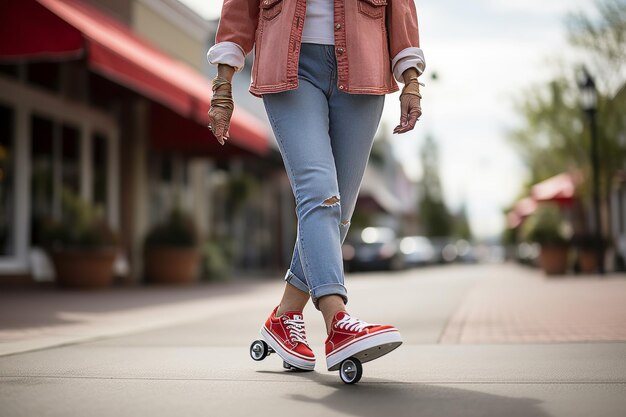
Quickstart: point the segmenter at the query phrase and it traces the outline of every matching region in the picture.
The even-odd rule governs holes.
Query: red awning
[[[538,201],[552,201],[566,203],[572,201],[575,195],[576,186],[576,182],[572,174],[568,173],[562,173],[534,185],[531,190],[531,196]]]
[[[515,211],[520,217],[524,218],[530,215],[536,211],[537,207],[537,202],[533,198],[527,197],[518,202],[515,206]]]
[[[0,33],[3,37],[1,43],[0,56],[14,58],[18,57],[61,56],[85,51],[90,68],[96,72],[149,98],[202,125],[207,124],[207,112],[210,106],[211,92],[209,80],[193,68],[172,58],[133,33],[131,29],[93,6],[78,0],[3,0],[0,10],[2,16]],[[263,125],[251,115],[236,107],[231,121],[229,141],[243,148],[260,153],[269,151],[268,133]],[[207,129],[207,141],[213,134]]]
[[[522,223],[522,219],[517,214],[515,211],[510,211],[506,216],[506,220],[507,224],[510,229],[513,229],[517,227]]]
[[[37,59],[52,59],[72,57],[76,57],[84,52],[84,40],[80,31],[70,26],[62,19],[33,0],[6,0],[0,2],[0,58],[12,60],[24,58]]]
[[[522,223],[524,219],[533,213],[537,208],[537,203],[534,199],[530,197],[526,197],[518,201],[513,208],[507,215],[507,222],[510,228],[514,228],[518,226]]]

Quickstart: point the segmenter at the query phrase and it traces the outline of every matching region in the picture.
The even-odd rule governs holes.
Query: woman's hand
[[[393,133],[404,133],[413,129],[417,121],[422,114],[421,105],[421,95],[419,90],[420,84],[417,77],[417,71],[414,69],[407,69],[403,74],[406,83],[402,89],[400,97],[401,107],[401,113],[400,124],[394,128]]]
[[[234,108],[234,102],[232,96],[232,86],[231,82],[233,71],[228,65],[220,64],[218,74],[213,80],[212,85],[213,95],[211,99],[211,106],[208,115],[208,126],[221,145],[225,145],[225,140],[229,139],[229,128],[230,122]],[[222,67],[228,67],[228,69]]]

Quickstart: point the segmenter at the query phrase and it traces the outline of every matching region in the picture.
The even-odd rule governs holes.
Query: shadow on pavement
[[[288,395],[289,399],[305,403],[314,403],[325,407],[334,412],[363,417],[379,417],[388,415],[403,416],[465,417],[467,416],[488,415],[514,417],[546,417],[550,416],[541,407],[541,400],[530,398],[514,398],[447,386],[418,383],[407,383],[383,380],[362,381],[355,385],[346,385],[340,381],[337,375],[306,374],[309,379],[335,390],[330,394],[321,399],[299,394]]]
[[[331,375],[314,372],[288,372],[290,376],[306,379],[332,389],[332,393],[321,399],[315,397],[299,394],[287,395],[288,399],[304,403],[321,405],[334,412],[362,417],[379,417],[389,415],[419,417],[425,416],[442,417],[464,417],[478,415],[488,415],[514,417],[550,417],[541,407],[542,400],[530,398],[516,398],[486,393],[472,390],[420,383],[399,382],[390,380],[374,379],[363,381],[355,385],[347,385],[341,382],[337,373]],[[257,371],[257,373],[286,375],[284,371]]]

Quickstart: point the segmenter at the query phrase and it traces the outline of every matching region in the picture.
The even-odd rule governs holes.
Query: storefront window
[[[15,244],[15,233],[14,229],[15,225],[15,200],[14,177],[14,124],[15,118],[14,111],[10,108],[0,105],[0,256],[7,256],[14,255],[16,251]]]
[[[107,153],[107,139],[103,134],[97,133],[94,134],[92,139],[93,157],[93,193],[94,203],[106,210],[108,181],[107,180],[107,168],[108,162]]]
[[[80,130],[70,125],[60,125],[43,116],[35,115],[31,118],[32,141],[31,146],[32,159],[31,192],[32,218],[31,229],[31,237],[34,244],[40,244],[42,228],[46,221],[61,214],[61,195],[64,188],[70,190],[77,195],[80,191]]]
[[[31,130],[32,134],[31,153],[32,174],[31,179],[31,242],[35,245],[41,245],[41,233],[46,222],[51,219],[60,217],[62,213],[62,195],[65,189],[76,195],[80,195],[82,182],[81,170],[83,166],[81,162],[82,135],[80,129],[68,123],[60,123],[37,113],[31,117]],[[92,152],[86,164],[87,169],[91,170],[92,183],[90,185],[93,195],[93,202],[101,207],[106,212],[108,185],[108,139],[106,135],[97,132],[92,135]]]
[[[40,244],[41,240],[41,230],[45,221],[49,218],[53,216],[54,194],[54,156],[55,152],[54,139],[54,125],[51,120],[37,116],[33,116],[31,120],[31,131],[32,135],[31,148],[32,157],[31,162],[32,166],[31,181],[31,211],[32,215],[31,230],[31,241],[36,245]]]
[[[64,124],[62,127],[61,153],[62,157],[61,163],[62,181],[63,187],[75,194],[79,194],[80,190],[80,132],[77,128],[70,125]]]

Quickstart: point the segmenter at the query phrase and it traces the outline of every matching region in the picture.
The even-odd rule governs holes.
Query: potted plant
[[[197,238],[194,223],[191,218],[179,208],[174,208],[170,213],[165,221],[155,226],[146,236],[144,248],[144,270],[148,282],[170,284],[187,284],[198,280],[200,261],[200,256],[197,246]]]
[[[541,244],[540,260],[540,264],[544,272],[548,275],[555,275],[566,274],[568,263],[569,246],[567,229],[568,229],[567,223],[563,220],[560,210],[556,205],[544,205],[539,207],[535,213],[528,217],[524,223],[522,232],[525,240]]]
[[[110,286],[114,278],[113,266],[118,251],[117,238],[104,219],[100,209],[81,199],[68,189],[64,189],[62,195],[62,215],[60,219],[47,221],[43,229],[43,243],[55,269],[57,284],[62,287],[81,288],[98,288]]]
[[[595,235],[590,233],[583,233],[579,234],[575,234],[572,240],[573,245],[576,249],[577,255],[578,269],[580,273],[589,274],[594,273],[598,271],[597,252],[597,247],[598,243]],[[605,250],[606,250],[609,245],[609,241],[603,237],[601,242]]]

